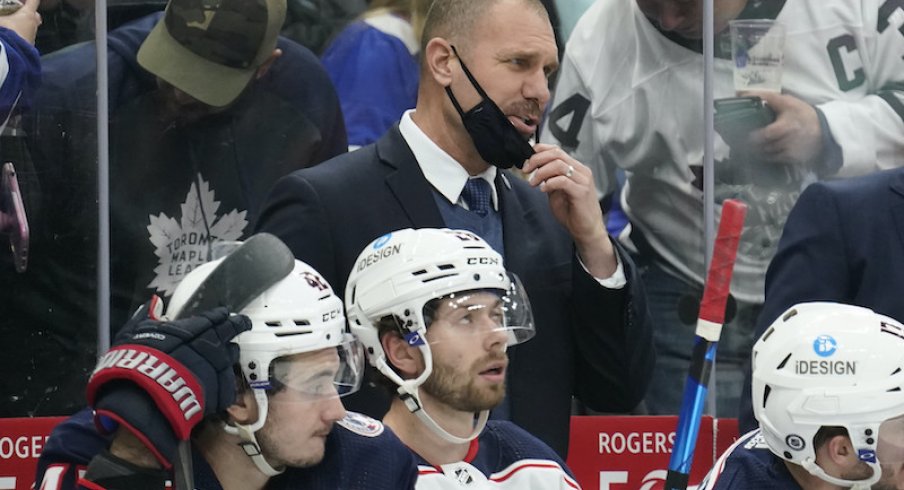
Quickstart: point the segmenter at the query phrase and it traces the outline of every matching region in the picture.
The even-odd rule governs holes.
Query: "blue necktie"
[[[492,196],[492,191],[488,182],[484,178],[469,178],[460,196],[468,206],[469,210],[476,213],[482,217],[487,215],[490,209]]]

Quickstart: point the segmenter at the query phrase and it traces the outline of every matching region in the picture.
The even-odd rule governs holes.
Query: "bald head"
[[[440,37],[453,40],[460,50],[467,50],[468,43],[479,20],[497,4],[506,3],[520,4],[529,9],[533,10],[548,20],[548,14],[543,4],[538,0],[434,0],[426,16],[423,35],[421,39],[421,52],[424,53],[427,43],[433,38]]]

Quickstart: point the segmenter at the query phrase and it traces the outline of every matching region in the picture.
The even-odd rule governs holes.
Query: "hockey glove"
[[[239,359],[238,346],[230,342],[236,335],[251,328],[250,320],[242,315],[230,315],[225,308],[218,308],[187,318],[164,322],[148,318],[146,307],[139,310],[117,335],[112,347],[99,361],[88,383],[87,400],[95,410],[95,421],[102,432],[112,432],[120,424],[136,435],[148,448],[165,468],[169,469],[179,440],[188,440],[193,427],[206,415],[224,410],[235,400],[235,378],[233,366]]]

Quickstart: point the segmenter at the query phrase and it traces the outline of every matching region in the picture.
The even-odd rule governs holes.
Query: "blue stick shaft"
[[[687,486],[701,421],[708,391],[708,384],[715,358],[718,343],[708,341],[698,336],[695,342],[693,359],[695,363],[691,365],[683,396],[676,436],[671,455],[665,486],[665,490],[685,490]]]

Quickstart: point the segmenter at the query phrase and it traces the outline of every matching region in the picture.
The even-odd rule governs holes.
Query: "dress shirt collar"
[[[414,122],[411,117],[414,109],[404,112],[399,125],[399,129],[403,137],[409,146],[428,182],[450,202],[456,204],[461,204],[460,196],[466,182],[470,177],[464,167],[432,141]],[[498,196],[494,182],[497,172],[496,167],[491,166],[486,170],[474,178],[482,178],[488,182],[492,191],[492,202],[494,210],[498,211]]]

